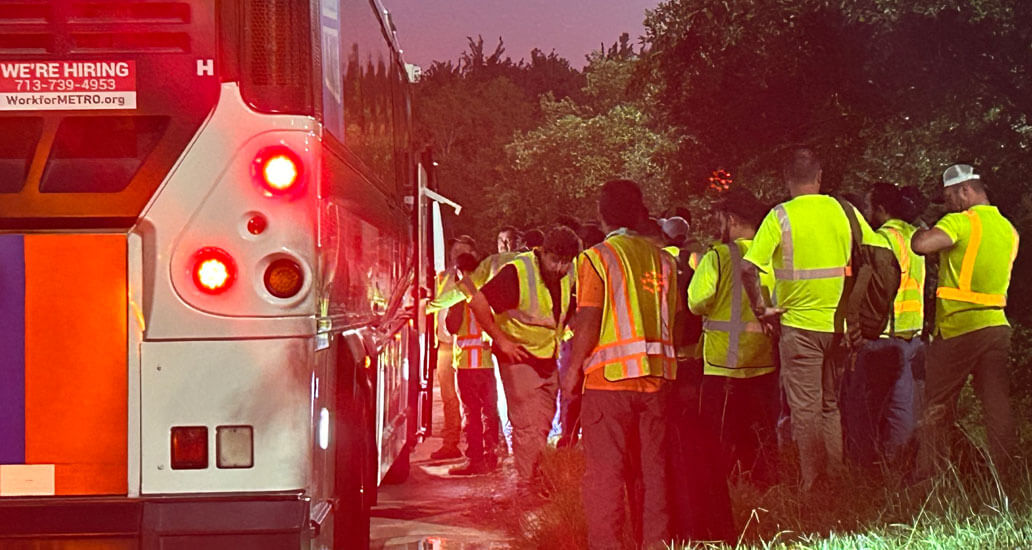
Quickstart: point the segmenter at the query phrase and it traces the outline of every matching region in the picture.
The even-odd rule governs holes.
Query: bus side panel
[[[312,392],[315,382],[312,369],[314,343],[312,338],[275,338],[253,340],[144,342],[141,355],[142,410],[142,494],[179,493],[286,491],[302,490],[307,487],[312,455]],[[208,467],[199,469],[172,469],[170,431],[174,426],[205,426],[208,434]],[[253,467],[219,468],[217,435],[219,427],[250,426],[253,430]]]
[[[5,356],[3,371],[13,373],[21,368],[21,374],[2,381],[20,395],[21,399],[5,402],[4,423],[22,422],[20,442],[4,441],[22,452],[22,456],[5,456],[0,471],[0,496],[122,494],[127,492],[127,395],[126,243],[124,235],[7,235],[4,239],[4,264],[22,267],[22,288],[17,288],[17,278],[5,277],[3,291],[6,296],[21,296],[20,307],[7,312],[24,315],[21,320],[6,314],[4,332],[21,330],[23,351]]]

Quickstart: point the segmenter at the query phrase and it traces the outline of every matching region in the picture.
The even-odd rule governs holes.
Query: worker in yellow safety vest
[[[779,392],[773,342],[753,313],[741,282],[742,258],[751,246],[753,237],[768,208],[747,191],[730,190],[715,206],[721,239],[701,260],[688,287],[688,305],[692,312],[703,317],[703,373],[699,399],[701,421],[706,428],[713,430],[720,445],[727,472],[737,471],[758,486],[767,487],[776,482],[776,426],[779,407]],[[760,275],[763,290],[769,297],[775,278],[765,265],[764,274]]]
[[[975,389],[983,407],[991,459],[1002,472],[1009,472],[1016,443],[1016,431],[1009,400],[1009,357],[1011,329],[1004,311],[1014,261],[1018,252],[1019,236],[1013,225],[989,201],[983,181],[970,165],[956,163],[943,173],[946,205],[951,212],[940,219],[933,228],[919,231],[913,237],[912,250],[921,255],[939,254],[939,263],[934,338],[929,350],[926,372],[926,400],[919,437],[918,475],[930,475],[948,450],[944,443],[947,427],[952,426],[959,393],[969,375],[973,375]]]
[[[470,304],[476,320],[493,341],[492,350],[499,363],[499,370],[508,404],[508,416],[513,428],[515,467],[519,476],[519,492],[528,498],[556,409],[556,402],[559,385],[556,360],[558,344],[565,330],[572,299],[571,263],[580,250],[580,242],[575,233],[563,226],[550,229],[541,247],[518,255],[473,295]]]
[[[458,258],[465,254],[474,254],[476,244],[468,234],[449,240],[448,247],[449,268],[437,276],[435,297],[427,305],[426,310],[428,314],[436,314],[436,331],[437,351],[436,376],[440,389],[443,407],[444,426],[441,434],[443,439],[441,447],[431,453],[431,459],[438,460],[457,458],[464,456],[459,448],[461,424],[460,404],[456,388],[455,377],[456,373],[453,364],[453,335],[446,330],[446,309],[463,298],[459,285],[460,279],[456,264]]]
[[[912,225],[923,212],[925,202],[916,186],[902,188],[890,182],[876,182],[866,195],[867,215],[890,246],[900,268],[901,276],[888,326],[878,339],[865,341],[857,353],[854,368],[846,374],[842,399],[846,453],[854,463],[869,467],[877,463],[890,464],[897,462],[912,437],[916,426],[914,364],[923,349],[921,334],[924,322],[925,257],[911,251],[911,240],[918,228]]]
[[[454,335],[453,364],[456,370],[456,380],[463,409],[467,463],[449,470],[450,475],[474,475],[493,471],[497,466],[498,460],[496,452],[499,442],[499,416],[497,408],[497,394],[493,361],[489,341],[470,309],[468,302],[464,301],[450,307],[446,320],[448,331]],[[462,277],[468,278],[478,265],[475,257],[471,254],[464,254],[457,259],[457,266]]]
[[[782,175],[792,199],[778,205],[764,218],[750,247],[744,257],[743,283],[757,318],[766,323],[780,317],[780,378],[790,413],[793,439],[798,448],[803,491],[809,492],[822,470],[832,478],[841,478],[844,473],[842,431],[838,399],[847,354],[843,342],[844,326],[837,320],[851,257],[852,239],[851,225],[843,205],[834,198],[820,193],[822,165],[810,149],[799,149],[792,152]],[[888,248],[884,238],[876,234],[855,208],[850,206],[860,228],[863,245]],[[771,307],[762,295],[758,272],[772,266],[774,275],[776,308]]]
[[[639,186],[630,180],[614,180],[603,185],[598,209],[604,225],[611,232],[603,242],[585,251],[579,262],[578,285],[578,310],[574,326],[569,377],[564,377],[564,388],[573,391],[583,372],[582,433],[586,464],[583,482],[583,499],[587,520],[589,548],[622,548],[625,488],[631,499],[632,525],[641,525],[641,545],[657,544],[668,538],[670,526],[667,478],[667,444],[669,383],[676,375],[673,321],[677,305],[677,274],[674,259],[635,230],[647,216]]]

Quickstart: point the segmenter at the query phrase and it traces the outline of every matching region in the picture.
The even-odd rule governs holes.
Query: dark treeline
[[[590,219],[598,186],[611,177],[627,177],[641,182],[657,215],[675,206],[689,206],[698,213],[719,190],[710,189],[710,177],[720,169],[732,174],[732,186],[745,186],[773,203],[785,198],[775,172],[787,147],[812,146],[825,160],[825,188],[830,192],[860,192],[877,180],[919,185],[930,195],[938,190],[942,169],[957,161],[977,165],[991,188],[991,198],[1026,236],[1032,225],[1032,203],[1026,171],[1032,144],[1032,3],[1021,0],[840,2],[813,0],[769,3],[758,0],[670,0],[645,14],[646,35],[636,42],[626,35],[589,56],[582,70],[557,55],[534,50],[528,59],[512,60],[500,39],[494,49],[486,49],[483,39],[470,40],[469,50],[456,62],[436,63],[425,72],[417,96],[418,140],[436,148],[442,190],[468,208],[449,224],[457,232],[474,234],[486,252],[494,230],[505,223],[524,228],[553,221],[561,213]],[[1024,282],[1032,273],[1032,254],[1021,253],[1015,271],[1008,311],[1012,318],[1029,324],[1032,302]],[[941,212],[933,208],[925,217],[932,223]]]

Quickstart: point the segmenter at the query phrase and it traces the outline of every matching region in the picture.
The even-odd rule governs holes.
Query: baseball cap
[[[687,236],[689,229],[689,224],[683,217],[677,216],[659,220],[662,230],[664,234],[671,238],[677,238]]]
[[[948,187],[966,182],[967,181],[980,179],[980,176],[974,172],[974,168],[970,165],[966,164],[955,164],[944,171],[943,176],[943,186]]]

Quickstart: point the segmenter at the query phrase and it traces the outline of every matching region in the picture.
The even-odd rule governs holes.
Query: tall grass
[[[851,471],[845,479],[817,486],[810,494],[800,494],[796,480],[789,479],[762,492],[746,482],[732,480],[730,490],[739,538],[735,545],[699,542],[675,545],[671,548],[854,549],[935,549],[1032,548],[1032,474],[1027,467],[1020,474],[1004,481],[974,444],[970,444],[958,461],[933,478],[917,484],[907,483],[902,472],[885,470],[877,472]],[[547,452],[542,463],[541,489],[547,496],[539,507],[515,515],[510,525],[516,549],[586,548],[587,538],[580,493],[580,482],[584,467],[583,458],[578,449]],[[794,466],[785,463],[785,470],[792,471]]]

